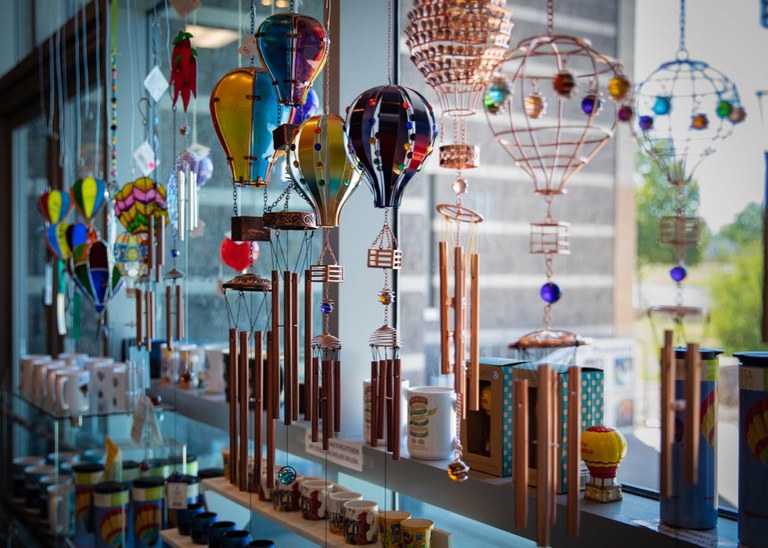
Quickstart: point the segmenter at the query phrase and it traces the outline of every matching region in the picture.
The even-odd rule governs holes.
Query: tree
[[[719,236],[730,241],[737,246],[741,247],[752,243],[761,241],[763,233],[763,209],[758,203],[751,202],[738,214],[733,222],[720,229]]]
[[[641,151],[637,157],[638,170],[644,180],[638,191],[636,197],[636,205],[638,236],[637,246],[638,254],[638,262],[640,266],[655,263],[675,264],[677,260],[674,248],[659,244],[660,230],[659,225],[662,217],[675,215],[678,187],[669,184],[666,176],[659,167],[657,163]],[[683,203],[686,204],[685,213],[692,216],[699,201],[699,188],[697,182],[693,181],[679,188],[683,194]],[[701,245],[687,250],[685,256],[686,264],[697,264],[702,259],[702,251],[708,242],[711,233],[702,219],[702,232]]]

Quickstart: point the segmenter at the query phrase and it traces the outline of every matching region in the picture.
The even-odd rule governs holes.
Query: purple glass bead
[[[619,108],[617,115],[618,119],[623,122],[627,122],[631,120],[634,114],[633,107],[626,105],[624,105]]]
[[[180,250],[174,248],[170,250],[171,257],[176,258],[178,258],[181,254]]]
[[[561,297],[561,289],[556,283],[552,282],[548,282],[541,286],[540,291],[540,296],[542,300],[550,304],[556,303]]]
[[[593,94],[591,94],[584,97],[581,102],[581,108],[584,114],[590,115],[598,112],[601,106],[600,100],[598,96]]]
[[[654,121],[652,116],[644,115],[645,116],[640,116],[639,121],[639,126],[641,130],[646,131],[653,129]]]
[[[681,265],[677,265],[670,270],[670,275],[671,279],[677,283],[682,282],[687,276],[687,270]]]
[[[333,310],[333,304],[329,302],[323,302],[320,306],[320,311],[324,314],[330,314]]]

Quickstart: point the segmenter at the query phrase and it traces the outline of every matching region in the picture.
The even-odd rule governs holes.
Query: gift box
[[[526,362],[508,359],[481,357],[479,363],[480,407],[478,411],[467,411],[467,418],[462,423],[461,433],[463,449],[463,459],[472,469],[501,477],[512,475],[513,425],[512,419],[513,377],[513,368]]]
[[[559,472],[556,479],[556,493],[567,493],[567,459],[568,375],[568,365],[549,365],[556,374],[557,407],[558,411],[556,430],[558,434],[560,459]],[[604,372],[598,368],[581,367],[581,431],[590,426],[603,424]],[[513,379],[528,379],[529,431],[529,468],[528,481],[529,485],[536,485],[536,433],[537,373],[537,364],[524,363],[513,367]],[[589,474],[584,463],[580,460],[580,489],[586,484]],[[510,388],[510,407],[512,392]]]

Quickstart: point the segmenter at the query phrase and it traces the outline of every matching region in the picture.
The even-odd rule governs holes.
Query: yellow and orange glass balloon
[[[228,72],[215,86],[211,94],[210,109],[213,123],[230,167],[233,183],[242,186],[263,186],[267,184],[272,166],[271,159],[274,151],[272,131],[280,124],[287,120],[291,110],[279,105],[270,76],[263,69],[254,67],[241,67]]]
[[[123,186],[115,196],[115,212],[121,224],[132,234],[136,234],[148,232],[148,220],[150,216],[162,217],[168,218],[166,199],[166,191],[163,185],[147,177],[140,178]]]
[[[328,228],[339,226],[341,210],[359,183],[361,174],[349,160],[344,143],[344,118],[335,114],[312,116],[300,126],[287,152],[287,160],[292,177],[298,184],[297,188],[313,206],[318,214],[319,226]]]
[[[598,425],[589,427],[582,433],[581,444],[581,456],[588,468],[591,476],[595,478],[608,479],[616,477],[616,469],[627,453],[627,443],[625,437],[613,427]]]

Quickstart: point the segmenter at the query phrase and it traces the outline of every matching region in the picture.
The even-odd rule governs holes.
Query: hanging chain
[[[237,185],[233,183],[233,210],[234,216],[238,217],[238,189]]]
[[[553,259],[552,255],[548,253],[545,257],[545,274],[547,283],[551,283],[551,281],[553,274]],[[549,330],[552,322],[551,313],[552,303],[547,303],[544,308],[544,312],[543,319],[546,329]]]
[[[250,19],[250,36],[254,37],[256,33],[255,22],[256,9],[255,6],[255,1],[251,0],[250,7],[250,13],[249,11]],[[250,66],[253,67],[255,66],[255,55],[252,55],[250,59]]]
[[[295,4],[294,0],[290,0],[289,7],[290,14],[295,12]]]
[[[679,35],[679,52],[687,52],[686,45],[686,13],[685,0],[680,0],[680,12]]]
[[[392,0],[388,0],[387,23],[387,71],[388,79],[390,86],[393,82],[393,45],[392,41],[393,35],[393,20],[392,16],[393,8]]]
[[[547,0],[547,35],[551,36],[554,32],[554,0]]]
[[[324,84],[324,95],[323,99],[324,105],[324,114],[328,115],[330,111],[330,67],[331,63],[326,64],[323,76]],[[326,12],[326,45],[327,55],[330,56],[330,37],[329,37],[331,22],[331,4],[330,0],[326,0],[325,6]]]

